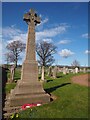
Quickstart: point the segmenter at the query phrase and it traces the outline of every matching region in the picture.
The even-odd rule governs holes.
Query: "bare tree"
[[[74,67],[79,67],[80,65],[79,61],[75,60],[74,60],[71,65]]]
[[[6,53],[6,56],[10,62],[14,62],[17,68],[17,63],[20,58],[20,54],[25,48],[25,44],[23,43],[19,40],[16,41],[14,41],[8,44],[6,47],[8,49],[8,53]]]
[[[5,55],[5,61],[7,62],[7,66],[9,64],[11,56],[10,53],[6,52],[8,53],[3,54]]]
[[[52,64],[55,60],[53,56],[53,55],[56,51],[56,46],[55,46],[51,43],[49,43],[45,41],[40,41],[42,42],[37,43],[36,48],[37,55],[39,56],[39,60],[38,61],[39,63],[42,67],[42,78],[40,79],[44,80],[44,67],[47,66],[53,65]]]

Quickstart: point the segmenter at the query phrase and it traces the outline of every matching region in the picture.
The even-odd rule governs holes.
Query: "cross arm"
[[[23,20],[26,21],[30,21],[29,13],[25,13],[23,17]]]

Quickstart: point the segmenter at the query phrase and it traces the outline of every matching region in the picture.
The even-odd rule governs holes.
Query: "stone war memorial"
[[[44,89],[43,91],[42,82],[41,84],[38,80],[38,64],[36,60],[35,49],[35,26],[38,24],[40,24],[40,18],[35,12],[33,9],[30,9],[30,11],[28,13],[24,14],[23,20],[27,23],[28,27],[28,36],[26,46],[26,54],[25,59],[22,66],[21,76],[21,80],[18,81],[16,87],[13,89],[12,89],[10,94],[8,98],[7,97],[6,106],[12,107],[21,106],[24,104],[31,103],[36,103],[38,102],[44,104],[42,103],[46,103],[50,102],[50,98],[49,94],[45,93]]]

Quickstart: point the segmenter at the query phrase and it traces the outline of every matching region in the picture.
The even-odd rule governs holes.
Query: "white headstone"
[[[66,68],[66,73],[69,74],[69,70],[70,69]]]
[[[65,76],[67,72],[66,71],[66,67],[63,67],[63,73]]]
[[[78,73],[79,71],[77,67],[75,69],[75,73]]]

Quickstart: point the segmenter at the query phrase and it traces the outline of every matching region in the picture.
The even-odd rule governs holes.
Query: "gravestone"
[[[53,78],[55,79],[57,75],[57,67],[56,65],[53,69]]]
[[[63,68],[59,68],[59,72],[63,72]]]
[[[60,69],[57,65],[57,73],[61,72],[60,71]]]
[[[66,68],[66,73],[69,74],[69,70],[70,69]]]
[[[79,71],[82,72],[83,70],[82,71],[81,67]]]
[[[44,78],[45,74],[45,68],[46,67],[42,66],[42,71],[41,80],[43,80],[44,82],[45,76]]]
[[[10,69],[10,83],[12,83],[14,79],[15,69],[15,65],[12,65]]]
[[[49,66],[48,71],[48,76],[51,77],[52,75],[52,66]]]
[[[66,67],[63,67],[63,74],[66,75],[67,74],[66,69]]]
[[[79,71],[78,67],[75,68],[75,73],[77,74]]]
[[[83,68],[83,73],[86,73],[86,68]]]
[[[75,74],[75,69],[72,69],[72,73]]]
[[[28,36],[26,46],[26,54],[25,59],[22,66],[21,80],[18,81],[16,87],[12,90],[10,95],[7,100],[6,105],[10,106],[11,107],[16,106],[20,106],[24,104],[31,103],[46,103],[50,101],[50,96],[48,94],[47,95],[43,89],[42,85],[38,80],[38,64],[36,60],[35,49],[35,26],[40,23],[40,18],[35,12],[33,9],[30,9],[30,11],[28,13],[24,14],[24,19],[23,17],[24,21],[28,24]]]

